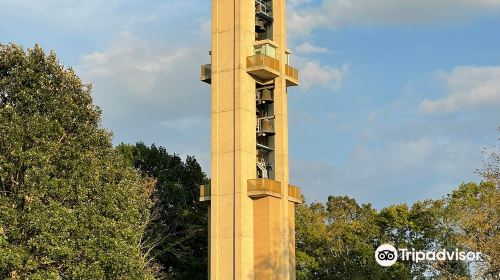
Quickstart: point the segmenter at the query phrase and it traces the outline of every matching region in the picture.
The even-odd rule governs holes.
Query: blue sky
[[[441,197],[462,182],[480,180],[473,172],[481,164],[483,148],[498,145],[500,115],[500,0],[410,0],[406,1],[384,0],[288,0],[289,47],[295,52],[291,62],[301,71],[301,87],[289,90],[290,176],[291,182],[302,187],[308,201],[325,200],[328,195],[348,195],[363,203],[371,202],[378,208],[391,204]],[[133,1],[129,0],[46,1],[0,0],[0,43],[15,42],[27,48],[37,43],[47,50],[56,50],[62,64],[73,67],[84,81],[93,84],[95,102],[103,109],[103,126],[113,131],[115,143],[142,141],[164,146],[172,153],[195,156],[209,173],[210,94],[208,86],[199,81],[199,65],[209,62],[210,1],[204,0]]]

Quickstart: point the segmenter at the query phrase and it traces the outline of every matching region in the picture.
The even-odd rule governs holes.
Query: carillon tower
[[[290,51],[286,46],[285,0],[212,0],[211,64],[201,66],[201,80],[211,85],[211,184],[200,187],[200,200],[209,204],[209,279],[254,279],[258,280],[277,279],[281,280],[295,279],[295,239],[294,208],[296,203],[301,203],[300,189],[289,184],[287,88],[298,85],[298,71],[290,65]]]

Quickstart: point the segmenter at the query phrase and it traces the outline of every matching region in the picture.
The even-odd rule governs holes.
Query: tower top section
[[[291,65],[291,52],[286,46],[285,0],[218,0],[212,2],[212,35],[212,49],[210,53],[212,62],[215,54],[214,46],[218,44],[222,38],[216,35],[221,35],[222,31],[234,31],[234,44],[226,45],[223,51],[229,54],[232,46],[235,52],[246,51],[243,55],[245,59],[236,63],[242,63],[241,68],[246,68],[249,74],[256,78],[256,80],[264,83],[270,79],[283,75],[286,80],[288,87],[299,85],[299,71]],[[213,64],[209,63],[201,66],[200,80],[209,84],[212,80]],[[241,58],[242,53],[235,53]]]

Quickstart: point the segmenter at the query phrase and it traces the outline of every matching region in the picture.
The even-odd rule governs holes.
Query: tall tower
[[[301,203],[300,189],[289,184],[288,149],[287,87],[298,85],[298,71],[290,65],[290,52],[286,47],[285,0],[212,0],[211,63],[201,67],[201,80],[211,85],[211,184],[200,188],[200,200],[209,203],[209,279],[258,279],[295,279],[295,239],[294,208],[296,203]]]

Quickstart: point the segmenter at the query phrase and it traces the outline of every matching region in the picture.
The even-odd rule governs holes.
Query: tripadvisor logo
[[[375,250],[375,258],[378,264],[385,267],[391,266],[396,263],[399,258],[402,261],[411,261],[417,263],[423,261],[444,261],[449,260],[472,261],[482,261],[482,256],[481,252],[466,252],[456,249],[453,251],[449,251],[445,249],[437,251],[417,251],[414,249],[397,249],[393,246],[389,244],[382,244]]]
[[[385,267],[392,266],[397,261],[398,257],[398,252],[395,247],[389,244],[383,244],[379,246],[375,252],[375,258],[378,264]]]

